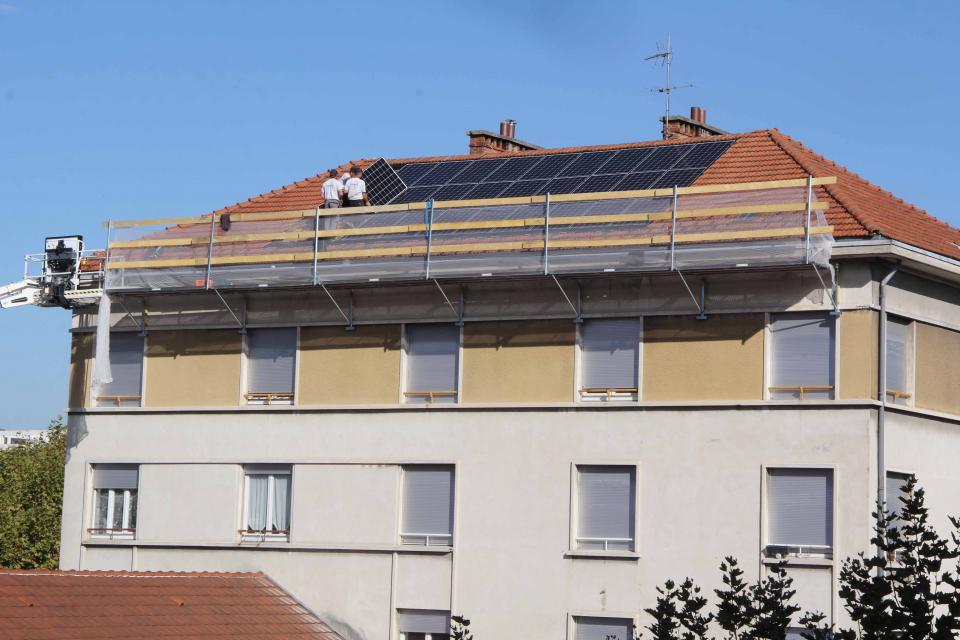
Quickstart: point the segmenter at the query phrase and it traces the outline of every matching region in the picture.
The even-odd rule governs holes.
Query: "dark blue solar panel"
[[[410,187],[393,200],[393,203],[400,203],[423,202],[430,198],[432,195],[438,188],[437,186],[427,186],[423,187]]]
[[[388,203],[405,190],[406,186],[395,171],[384,159],[380,158],[363,172],[363,178],[366,182],[368,195],[371,204],[380,205]]]
[[[651,188],[668,188],[676,186],[681,187],[690,186],[703,171],[703,169],[676,169],[662,173],[657,181]]]
[[[508,159],[504,165],[484,179],[485,182],[514,181],[520,179],[521,176],[546,157],[544,156],[526,156],[524,157],[516,157]]]
[[[508,159],[499,159],[472,161],[468,167],[456,175],[450,182],[461,183],[477,183],[481,181],[506,163]]]
[[[440,187],[433,195],[434,200],[454,200],[463,198],[474,186],[474,184],[450,184]]]
[[[420,178],[436,166],[437,163],[413,163],[400,166],[396,170],[401,179],[408,185],[412,185]]]
[[[624,173],[628,173],[638,164],[652,154],[653,148],[633,148],[619,151],[607,162],[597,169],[596,174]]]
[[[624,177],[623,174],[608,174],[606,175],[596,175],[586,179],[575,191],[577,193],[585,193],[606,192],[612,190],[612,187]]]
[[[607,151],[605,152],[594,152],[581,154],[575,161],[571,163],[559,174],[561,177],[584,176],[589,176],[594,174],[597,169],[615,155],[616,151]]]
[[[619,191],[640,190],[652,188],[652,186],[661,176],[662,172],[647,172],[645,173],[634,173],[628,174],[615,186],[614,191]]]
[[[692,145],[693,147],[690,152],[674,165],[674,169],[703,168],[709,167],[730,146],[731,142],[719,142],[721,143],[700,144]]]
[[[465,199],[493,198],[498,197],[505,188],[514,183],[508,182],[498,182],[492,183],[487,182],[476,185],[466,196]]]
[[[530,180],[528,181],[518,181],[511,183],[509,187],[499,194],[499,197],[509,197],[530,196],[539,194],[548,181],[546,180]]]
[[[442,162],[436,163],[436,166],[413,184],[414,186],[427,185],[442,185],[447,183],[461,171],[466,168],[470,161],[464,160],[465,161]]]
[[[560,194],[574,193],[579,185],[584,182],[585,178],[581,176],[576,177],[570,177],[556,178],[548,182],[545,188],[541,190],[541,193]]]
[[[551,179],[558,176],[560,172],[576,159],[579,154],[561,154],[546,157],[538,164],[523,175],[523,180],[540,179]]]
[[[656,148],[655,152],[633,168],[633,172],[658,171],[664,171],[673,168],[674,164],[689,152],[692,145],[675,145]]]

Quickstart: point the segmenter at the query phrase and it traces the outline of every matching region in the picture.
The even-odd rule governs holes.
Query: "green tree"
[[[58,567],[66,442],[66,430],[59,418],[52,422],[44,439],[0,450],[0,567],[21,569],[54,568]]]

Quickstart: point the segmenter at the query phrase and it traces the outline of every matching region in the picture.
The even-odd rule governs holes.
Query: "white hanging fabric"
[[[113,382],[110,362],[110,336],[111,302],[107,294],[103,293],[100,300],[98,312],[95,342],[95,351],[92,378],[92,386],[96,389]]]

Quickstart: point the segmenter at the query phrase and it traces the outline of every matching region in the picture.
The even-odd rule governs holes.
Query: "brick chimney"
[[[469,139],[469,154],[497,154],[520,151],[541,149],[541,147],[516,138],[516,120],[508,119],[500,122],[499,134],[484,130],[471,130],[467,132]]]
[[[671,114],[666,120],[663,132],[663,139],[679,138],[683,139],[707,137],[727,134],[728,132],[706,123],[706,110],[698,106],[693,106],[690,111],[690,118]],[[665,121],[661,117],[661,122]]]

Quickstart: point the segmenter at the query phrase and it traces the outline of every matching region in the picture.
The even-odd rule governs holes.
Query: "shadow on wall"
[[[71,456],[72,450],[82,442],[88,436],[88,429],[86,423],[86,417],[83,415],[70,415],[67,421],[67,430],[66,447],[65,462],[69,462]]]

